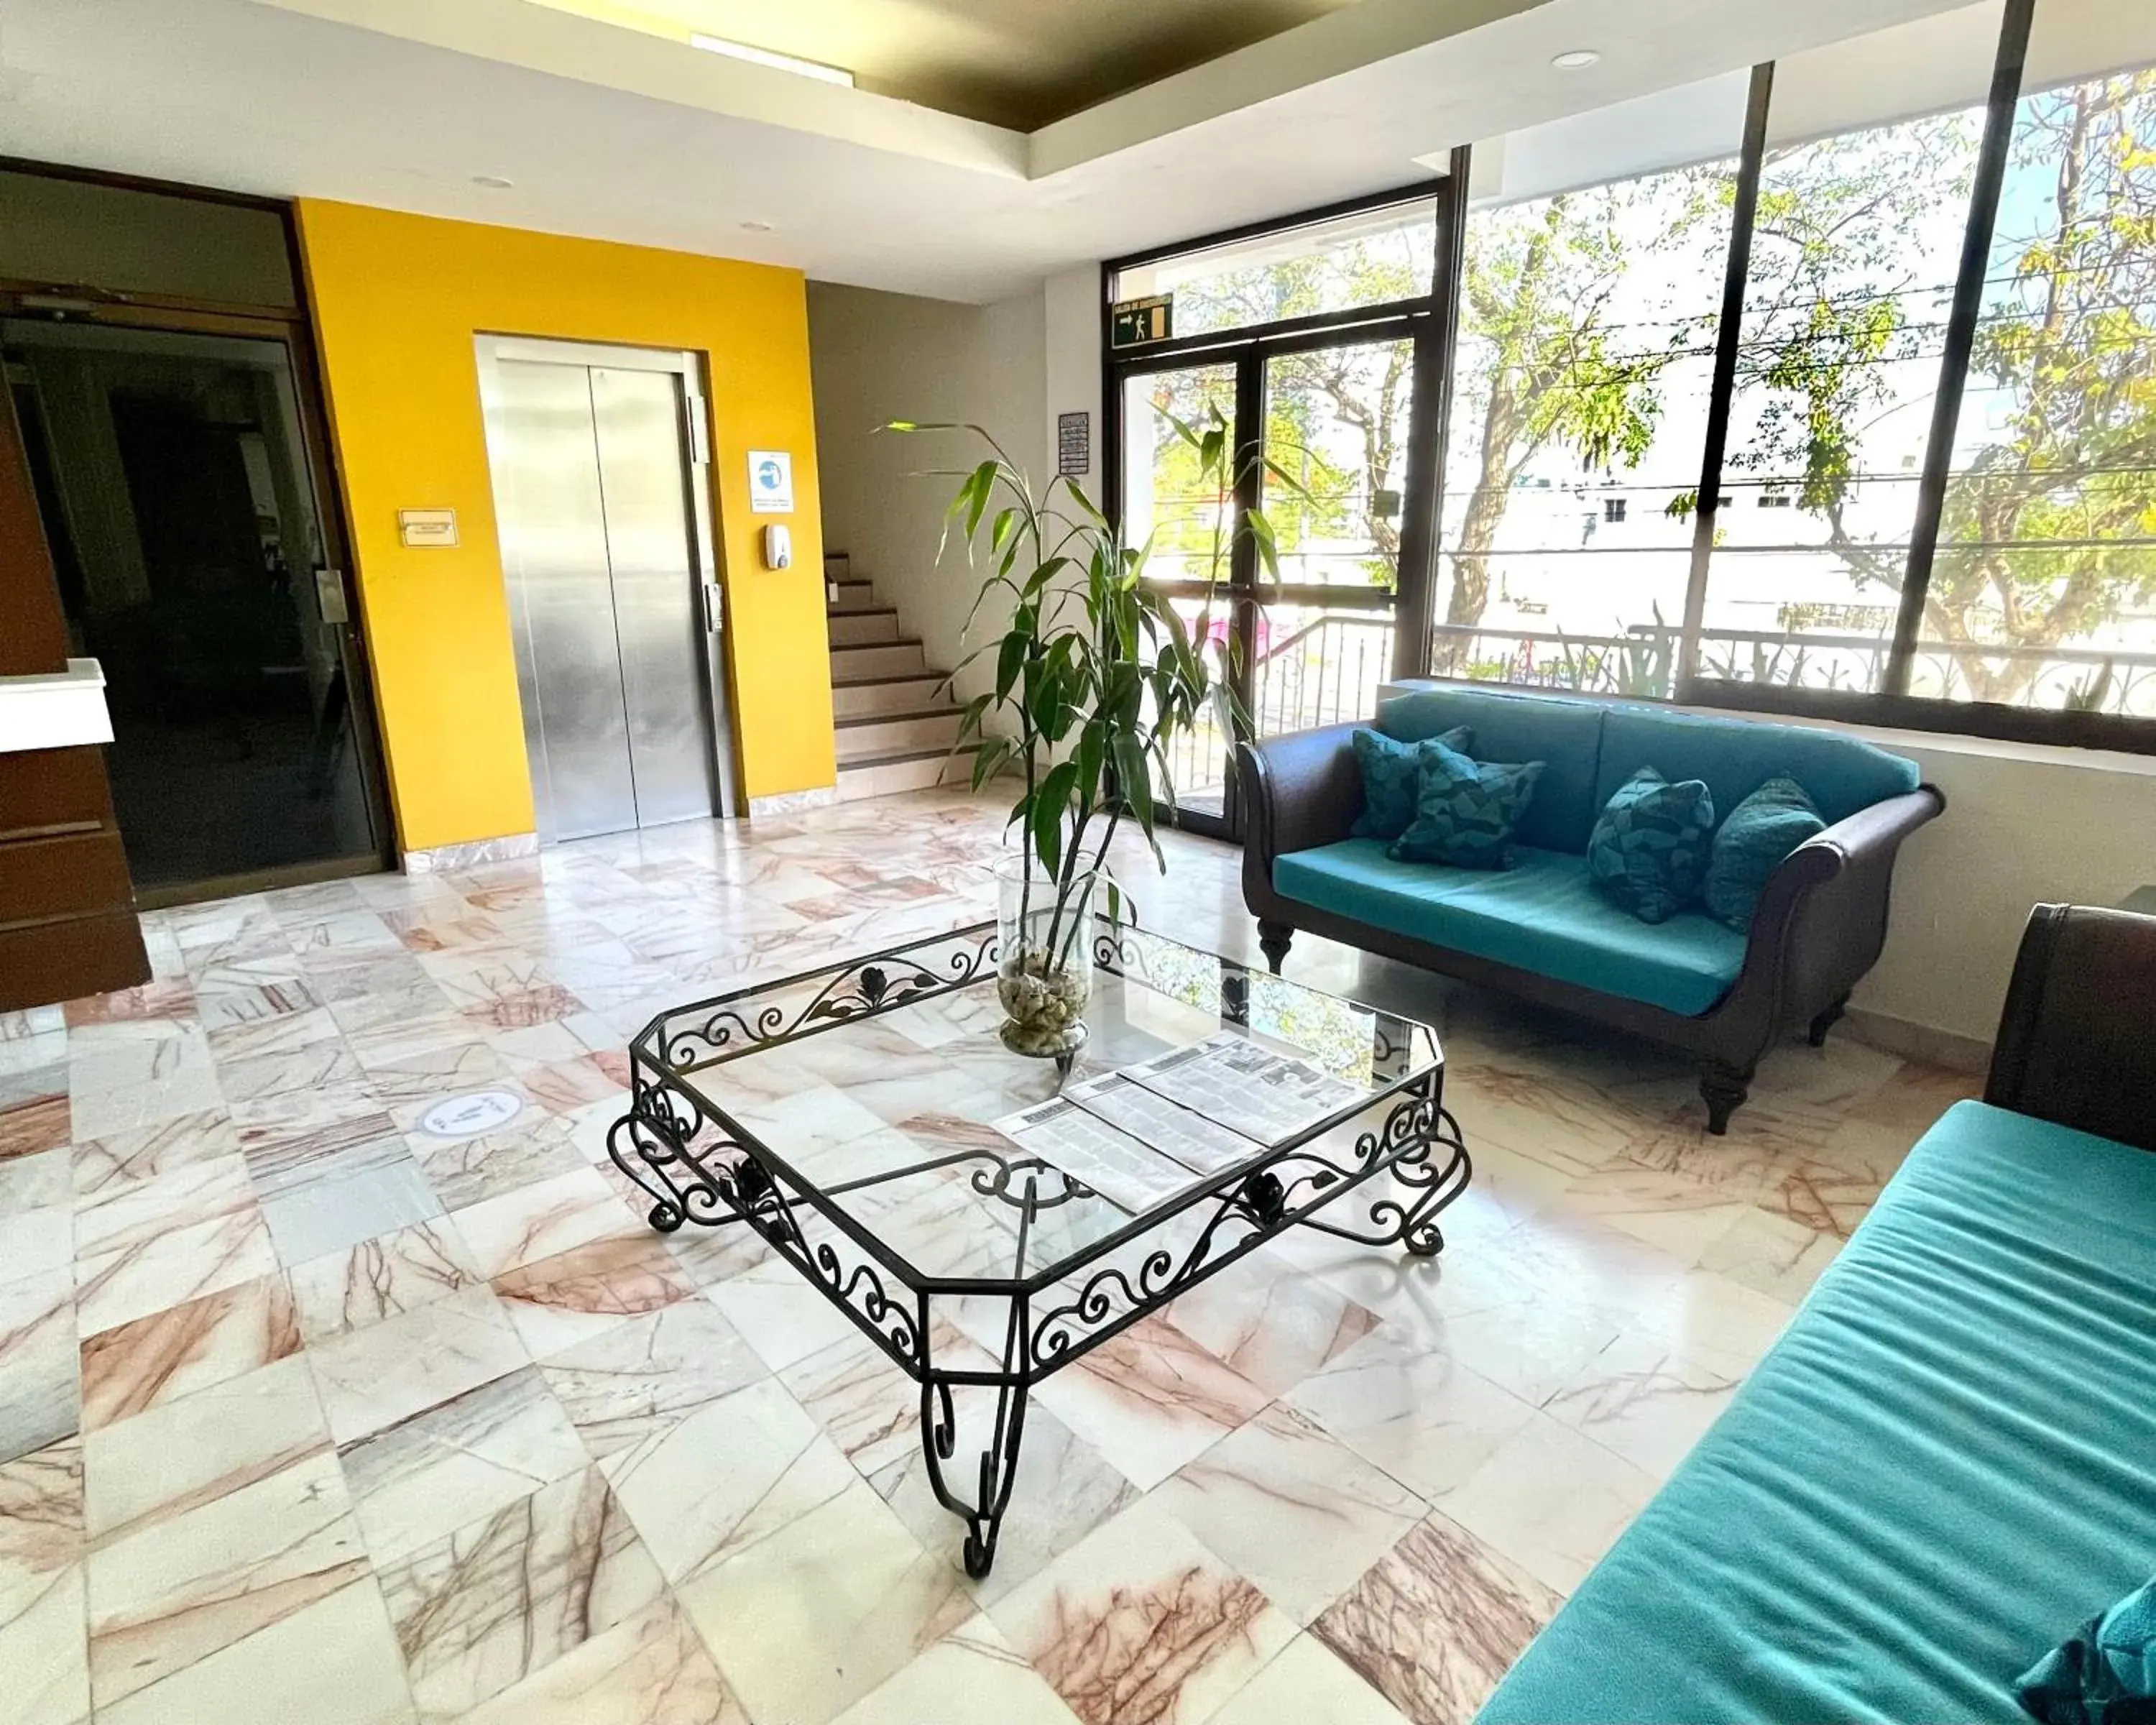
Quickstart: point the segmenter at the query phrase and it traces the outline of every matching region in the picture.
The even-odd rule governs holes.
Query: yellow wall
[[[706,355],[714,437],[715,510],[727,602],[731,672],[744,794],[760,796],[831,785],[834,762],[803,277],[793,270],[301,199],[298,214],[402,849],[406,851],[532,830],[533,812],[476,374],[474,335],[486,332],[693,350]],[[788,449],[794,454],[795,515],[755,516],[749,512],[746,450]],[[462,542],[455,548],[406,548],[398,542],[398,509],[454,507]],[[755,541],[763,525],[791,525],[794,566],[783,572],[762,569]]]

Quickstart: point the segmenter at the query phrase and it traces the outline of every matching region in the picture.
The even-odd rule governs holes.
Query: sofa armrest
[[[1262,915],[1275,901],[1271,886],[1271,862],[1276,856],[1323,845],[1347,838],[1363,805],[1362,780],[1350,741],[1358,724],[1348,723],[1240,744],[1237,752],[1245,815],[1244,874],[1246,900],[1254,913]]]
[[[1984,1100],[1994,1105],[2148,1149],[2156,1151],[2156,917],[2072,905],[2041,905],[2035,909],[2022,938],[1992,1056]]]
[[[1862,809],[1798,846],[1770,875],[1750,924],[1745,972],[1728,1005],[1743,1004],[1755,1018],[1760,1045],[1785,1026],[1836,1006],[1876,962],[1884,945],[1892,872],[1901,844],[1909,834],[1943,812],[1944,797],[1928,785]]]

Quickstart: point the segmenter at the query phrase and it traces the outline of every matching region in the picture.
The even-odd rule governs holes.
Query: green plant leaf
[[[1064,823],[1070,809],[1070,793],[1078,772],[1075,762],[1065,761],[1051,768],[1035,793],[1029,819],[1036,852],[1051,878],[1060,875],[1063,852]]]

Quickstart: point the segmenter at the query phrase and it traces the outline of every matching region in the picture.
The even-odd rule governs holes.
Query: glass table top
[[[1228,1189],[1280,1147],[1253,1143],[1250,1157],[1198,1172],[1158,1147],[1142,1125],[1121,1134],[1133,1164],[1114,1196],[1070,1184],[1007,1134],[1014,1116],[1099,1078],[1226,1034],[1312,1064],[1334,1080],[1324,1113],[1289,1142],[1347,1147],[1383,1122],[1378,1106],[1441,1066],[1441,1049],[1432,1029],[1105,919],[1096,926],[1096,969],[1086,1043],[1066,1078],[1053,1060],[1012,1054],[999,1041],[991,925],[986,924],[668,1013],[649,1024],[634,1045],[638,1061],[693,1101],[706,1121],[690,1149],[723,1163],[729,1139],[753,1152],[789,1194],[808,1248],[838,1230],[875,1242],[879,1258],[919,1284],[1050,1282],[1072,1263],[1127,1239],[1150,1250],[1182,1226],[1195,1232],[1199,1199]]]

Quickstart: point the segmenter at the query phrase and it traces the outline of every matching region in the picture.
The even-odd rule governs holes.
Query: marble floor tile
[[[660,1235],[647,1230],[593,1240],[496,1276],[492,1286],[531,1353],[536,1358],[559,1353],[639,1316],[697,1296],[696,1288]]]
[[[868,1476],[916,1451],[921,1440],[920,1386],[865,1338],[856,1336],[798,1361],[777,1375],[792,1396],[838,1445],[860,1473]],[[940,1364],[951,1365],[951,1346],[937,1349]],[[978,1363],[985,1368],[993,1363],[983,1353]]]
[[[574,1146],[568,1125],[549,1116],[521,1122],[511,1129],[459,1140],[442,1140],[416,1134],[407,1140],[429,1183],[449,1211],[460,1210],[559,1175],[572,1173],[593,1158],[582,1154]]]
[[[100,1712],[365,1577],[367,1560],[336,1458],[325,1450],[208,1502],[175,1503],[172,1513],[138,1517],[107,1539],[93,1541],[88,1559],[92,1697]]]
[[[225,1497],[330,1449],[327,1429],[305,1361],[292,1357],[155,1406],[146,1412],[85,1435],[86,1531],[100,1542],[110,1542],[135,1528]]]
[[[424,1719],[454,1717],[499,1695],[603,1631],[645,1610],[665,1596],[660,1574],[596,1468],[588,1468],[548,1485],[378,1570],[419,1713]]]
[[[1298,1636],[1213,1715],[1209,1725],[1404,1725],[1404,1716],[1330,1651],[1314,1633]]]
[[[70,1153],[64,1147],[0,1161],[0,1282],[70,1271],[74,1250],[73,1196]]]
[[[1141,1322],[1048,1378],[1034,1392],[1034,1398],[1143,1490],[1155,1486],[1256,1414],[1267,1402],[1265,1393],[1212,1356],[1176,1328],[1157,1317]]]
[[[291,1050],[219,1058],[217,1064],[221,1086],[228,1104],[238,1105],[299,1091],[321,1091],[364,1084],[362,1070],[341,1038],[316,1040]]]
[[[223,1725],[410,1725],[415,1716],[380,1591],[372,1579],[361,1579],[279,1616],[262,1628],[146,1687],[97,1707],[100,1725],[174,1725],[174,1722],[213,1721]]]
[[[844,1455],[775,1379],[765,1378],[713,1401],[673,1422],[636,1446],[608,1457],[602,1470],[668,1579],[679,1584],[769,1538],[860,1483]],[[727,1457],[723,1470],[709,1466],[714,1454]]]
[[[468,1250],[446,1217],[435,1217],[297,1264],[289,1273],[300,1332],[307,1343],[319,1343],[429,1303],[482,1282]]]
[[[1784,1215],[1754,1208],[1744,1210],[1729,1229],[1701,1255],[1700,1267],[1791,1305],[1802,1300],[1843,1244],[1838,1235],[1820,1231]]]
[[[1378,1322],[1376,1315],[1316,1278],[1298,1273],[1268,1255],[1256,1254],[1178,1296],[1166,1312],[1167,1321],[1242,1377],[1272,1395],[1281,1395],[1356,1345]]]
[[[593,1457],[611,1479],[683,1419],[766,1375],[766,1368],[715,1307],[705,1300],[686,1300],[650,1311],[542,1361],[541,1369]]]
[[[369,1553],[378,1566],[390,1563],[588,1466],[589,1459],[567,1418],[536,1370],[526,1368],[465,1392],[342,1449],[340,1459]]]
[[[88,1717],[90,1703],[85,1612],[82,1452],[80,1440],[69,1438],[0,1464],[0,1688],[11,1725],[72,1725]]]
[[[281,1262],[290,1266],[305,1263],[378,1236],[432,1220],[442,1215],[441,1204],[410,1156],[399,1154],[348,1173],[325,1171],[322,1177],[263,1202],[262,1213]]]
[[[1534,1410],[1532,1405],[1485,1378],[1444,1351],[1388,1329],[1371,1337],[1296,1386],[1286,1402],[1431,1503],[1439,1502],[1464,1483],[1497,1448],[1524,1427]]]
[[[855,1476],[841,1493],[697,1575],[677,1589],[680,1602],[752,1718],[784,1718],[798,1725],[826,1725],[975,1614],[963,1578],[941,1555],[924,1549],[870,1486]]]
[[[860,1337],[860,1330],[820,1292],[808,1285],[800,1271],[791,1263],[767,1254],[752,1266],[706,1288],[704,1297],[711,1300],[772,1371],[783,1370],[826,1348]]]
[[[307,1349],[333,1435],[341,1445],[352,1443],[525,1366],[529,1358],[490,1288],[478,1284]]]
[[[1314,1625],[1313,1635],[1414,1725],[1467,1725],[1502,1676],[1562,1603],[1560,1596],[1441,1515],[1433,1515],[1405,1537]]]
[[[1652,1335],[1623,1335],[1544,1404],[1544,1410],[1661,1480],[1667,1477],[1726,1407],[1742,1376],[1686,1357]]]
[[[64,1094],[44,1094],[14,1099],[0,1098],[0,1160],[42,1153],[68,1145],[74,1125],[69,1097]]]
[[[290,1123],[290,1129],[264,1127],[246,1109],[238,1123],[249,1171],[259,1197],[265,1202],[300,1194],[317,1182],[343,1178],[398,1161],[409,1153],[389,1117],[369,1096],[355,1105],[359,1111],[352,1113],[332,1103],[319,1114],[311,1109],[311,1098],[299,1099],[307,1111]]]
[[[91,1335],[81,1345],[82,1425],[90,1431],[295,1354],[302,1345],[292,1295],[282,1274],[260,1276]]]
[[[939,1640],[839,1717],[838,1725],[920,1725],[932,1719],[938,1725],[1075,1725],[1075,1717],[1023,1656],[1014,1651],[986,1615],[976,1615]]]
[[[77,1143],[72,1149],[74,1187],[78,1201],[93,1202],[109,1191],[140,1186],[189,1166],[239,1155],[241,1147],[228,1111],[218,1110],[179,1117],[141,1130]]]
[[[139,1183],[109,1183],[76,1203],[75,1230],[78,1253],[85,1260],[124,1256],[143,1258],[177,1230],[196,1224],[228,1222],[241,1225],[259,1215],[255,1194],[243,1157],[226,1156],[187,1164]]]
[[[482,1273],[493,1278],[595,1240],[649,1232],[639,1219],[633,1217],[595,1169],[588,1165],[457,1210],[452,1219]]]
[[[1276,1404],[1214,1445],[1159,1486],[1149,1499],[1168,1509],[1218,1558],[1258,1584],[1269,1599],[1301,1625],[1306,1625],[1353,1584],[1427,1512],[1422,1499],[1291,1409]]]
[[[607,1630],[456,1720],[456,1725],[751,1725],[692,1629],[670,1600],[663,1600]]]
[[[1656,1476],[1550,1415],[1538,1411],[1445,1502],[1445,1513],[1553,1592],[1568,1594],[1653,1495],[1660,1482]]]
[[[1143,1500],[1111,1521],[989,1609],[997,1626],[1086,1725],[1120,1725],[1127,1719],[1194,1724],[1209,1717],[1296,1637],[1296,1626],[1253,1583],[1220,1562],[1162,1507]]]
[[[57,1270],[0,1283],[0,1463],[8,1463],[71,1435],[79,1430],[80,1405],[75,1343],[76,1312],[70,1274]]]

